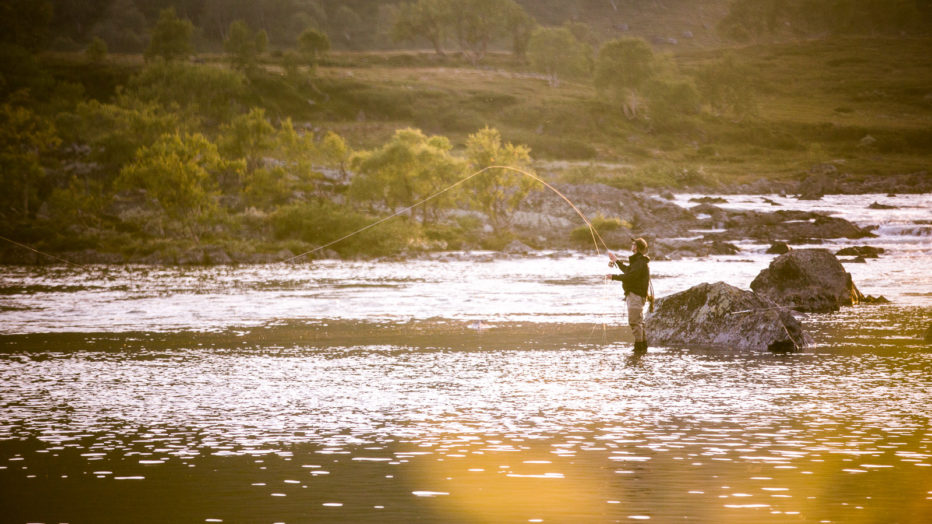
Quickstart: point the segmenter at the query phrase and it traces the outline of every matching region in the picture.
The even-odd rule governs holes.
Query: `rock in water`
[[[776,241],[778,242],[774,242],[766,252],[766,254],[784,254],[792,250],[786,242]]]
[[[722,282],[712,284],[703,283],[676,294],[657,299],[653,313],[648,314],[647,321],[648,338],[651,343],[747,350],[794,351],[809,345],[811,339],[803,330],[800,322],[787,310],[782,308],[765,298]]]
[[[851,278],[836,257],[826,249],[798,249],[779,256],[753,280],[750,286],[753,291],[768,298],[776,303],[799,311],[816,312],[831,312],[837,310],[841,307],[859,303],[862,297]]]

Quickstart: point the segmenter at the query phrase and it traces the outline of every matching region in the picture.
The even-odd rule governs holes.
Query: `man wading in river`
[[[647,298],[650,279],[650,274],[648,264],[650,260],[646,255],[648,248],[647,242],[642,238],[637,238],[632,241],[631,248],[633,253],[628,260],[628,264],[619,261],[615,254],[608,252],[610,260],[609,267],[616,266],[622,271],[621,275],[610,274],[606,277],[622,282],[627,306],[629,323],[635,338],[634,351],[638,353],[646,352],[647,346],[643,314],[644,305]]]

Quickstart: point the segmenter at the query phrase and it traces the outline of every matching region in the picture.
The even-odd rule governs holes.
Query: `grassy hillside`
[[[721,83],[750,84],[757,111],[739,113],[705,104],[655,119],[657,106],[628,119],[618,103],[598,92],[589,78],[565,79],[556,87],[509,54],[492,54],[477,68],[455,53],[441,59],[429,52],[377,51],[332,53],[314,72],[286,70],[279,54],[264,55],[259,68],[234,72],[221,55],[199,55],[197,63],[144,63],[139,56],[114,56],[94,65],[81,56],[44,54],[41,72],[3,106],[13,153],[4,179],[9,185],[3,235],[54,253],[93,249],[129,260],[223,261],[225,253],[237,253],[236,260],[265,260],[284,249],[305,253],[433,191],[425,185],[416,194],[384,192],[395,179],[379,179],[354,162],[397,141],[396,131],[409,126],[450,139],[418,145],[435,160],[431,166],[450,166],[453,171],[404,169],[408,172],[465,175],[468,138],[487,126],[497,129],[506,141],[530,146],[536,171],[553,181],[606,184],[631,189],[726,188],[755,180],[796,182],[818,169],[869,178],[928,171],[932,137],[932,38],[846,38],[729,48],[680,50],[657,61],[675,81],[700,82],[703,74],[727,57],[744,72]],[[341,256],[394,254],[407,249],[501,248],[515,236],[507,227],[489,233],[475,217],[426,223],[407,216],[379,229],[378,234],[338,246]],[[444,205],[479,208],[464,194]],[[353,160],[353,152],[370,152]]]
[[[397,126],[414,126],[458,141],[485,124],[500,129],[507,139],[530,145],[536,159],[571,160],[577,176],[593,176],[625,186],[627,180],[656,179],[657,172],[699,169],[725,183],[763,178],[792,178],[802,175],[815,164],[833,162],[841,172],[864,175],[907,173],[928,169],[928,153],[932,147],[932,39],[851,38],[726,49],[683,51],[670,56],[687,75],[730,54],[749,69],[757,100],[758,114],[738,120],[704,114],[683,117],[671,128],[659,130],[649,122],[624,118],[620,109],[601,99],[588,80],[567,81],[555,88],[505,55],[493,57],[488,67],[473,70],[452,57],[441,61],[428,53],[338,53],[319,72],[319,88],[326,94],[313,109],[312,118],[336,129],[358,147],[369,147],[385,140]],[[618,164],[610,170],[603,164]]]
[[[628,36],[641,37],[659,46],[667,48],[694,48],[720,45],[721,39],[716,30],[717,23],[727,14],[730,0],[707,0],[699,2],[691,0],[518,0],[520,4],[543,25],[560,25],[569,19],[589,24],[600,37],[607,39]]]

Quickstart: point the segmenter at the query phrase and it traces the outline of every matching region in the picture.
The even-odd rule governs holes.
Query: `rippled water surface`
[[[903,208],[857,221],[886,232],[862,242],[889,250],[880,260],[845,265],[863,292],[890,297],[892,305],[846,308],[835,314],[801,316],[817,345],[802,353],[781,355],[659,347],[634,357],[616,287],[603,282],[604,259],[582,254],[549,254],[502,260],[479,254],[406,262],[318,262],[293,266],[182,269],[124,268],[65,269],[5,268],[0,271],[0,519],[4,522],[626,522],[929,522],[932,518],[932,353],[921,337],[932,319],[932,240],[926,224],[928,197],[896,197]],[[660,295],[721,279],[744,288],[771,259],[764,246],[744,243],[738,256],[651,263]],[[887,197],[868,195],[815,204],[851,219],[870,202]],[[749,197],[731,197],[734,207],[758,205]]]

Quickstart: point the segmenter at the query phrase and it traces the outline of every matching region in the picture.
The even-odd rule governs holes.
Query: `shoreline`
[[[366,261],[385,260],[414,260],[444,257],[487,259],[507,258],[535,253],[545,256],[558,256],[591,251],[593,247],[574,238],[576,224],[559,203],[547,200],[551,195],[542,192],[543,197],[528,200],[505,235],[512,239],[507,245],[491,246],[467,245],[455,250],[443,246],[422,246],[389,255],[342,255],[331,249],[303,255],[292,250],[290,242],[257,242],[265,245],[266,252],[243,252],[242,247],[249,242],[234,238],[196,244],[181,240],[147,253],[128,253],[104,251],[97,247],[74,250],[37,249],[25,243],[6,242],[0,245],[0,265],[33,267],[94,266],[200,267],[265,265],[283,263],[304,264],[322,260]],[[735,213],[726,206],[718,208],[714,198],[690,199],[708,206],[687,209],[673,202],[674,192],[648,190],[636,192],[592,184],[564,186],[579,202],[588,216],[620,216],[623,223],[629,219],[638,223],[638,229],[601,230],[602,235],[610,245],[623,245],[632,235],[653,239],[654,260],[665,260],[664,255],[705,257],[710,255],[734,253],[738,250],[731,242],[761,239],[761,227],[770,228],[791,223],[788,206],[765,208],[749,218],[748,213]],[[783,232],[787,238],[774,239],[793,244],[817,243],[836,238],[863,238],[866,243],[870,242],[870,227],[861,229],[845,221],[831,218],[832,213],[816,212],[808,215],[820,215],[834,220],[834,224],[824,224],[816,228],[803,229],[798,224]],[[760,198],[774,206],[768,197],[778,196],[808,202],[818,202],[821,198],[794,197],[776,192],[766,193],[697,189],[676,191],[680,195],[743,195]],[[720,227],[723,222],[732,222],[727,230],[701,235],[689,242],[682,241],[690,230]],[[931,190],[926,192],[892,194],[876,193],[831,193],[821,196],[838,195],[874,196],[878,198],[932,194]]]

